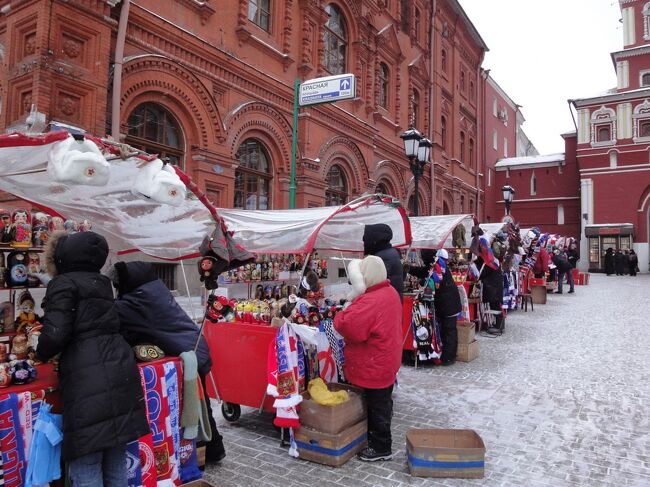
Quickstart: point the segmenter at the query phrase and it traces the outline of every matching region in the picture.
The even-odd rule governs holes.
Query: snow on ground
[[[470,363],[457,363],[450,367],[402,367],[399,376],[399,387],[394,395],[393,450],[397,455],[392,461],[367,464],[353,459],[339,469],[290,458],[280,443],[269,414],[260,415],[253,409],[245,408],[238,423],[227,423],[216,413],[220,431],[225,437],[227,456],[220,464],[206,467],[207,479],[219,486],[296,486],[300,485],[339,486],[455,486],[476,485],[499,486],[650,486],[650,349],[647,342],[650,307],[650,274],[636,277],[592,275],[590,286],[576,286],[576,294],[549,295],[548,304],[535,306],[535,312],[513,312],[506,321],[506,333],[500,337],[479,336],[480,358]],[[480,434],[487,446],[484,480],[426,479],[409,476],[405,455],[405,432],[413,428],[472,428]]]

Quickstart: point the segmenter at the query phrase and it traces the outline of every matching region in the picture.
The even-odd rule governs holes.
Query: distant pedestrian
[[[610,246],[606,251],[604,259],[604,263],[605,271],[608,276],[613,274],[615,270],[615,266],[613,250]]]
[[[638,263],[638,257],[635,252],[634,250],[630,250],[629,257],[629,272],[631,276],[636,276],[637,272],[639,272]]]
[[[577,251],[577,246],[575,242],[572,242],[569,246],[569,248],[567,252],[567,258],[570,264],[572,269],[577,267],[577,261],[580,259],[578,249]]]
[[[614,261],[616,273],[617,276],[621,276],[624,275],[627,262],[627,259],[620,249],[617,250],[614,256]]]

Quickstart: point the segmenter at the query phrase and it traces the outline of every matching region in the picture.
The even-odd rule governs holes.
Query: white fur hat
[[[348,296],[349,301],[366,292],[367,289],[387,279],[387,272],[382,259],[376,256],[369,255],[362,260],[356,259],[351,261],[348,267],[348,274],[350,282],[352,286],[352,290]]]

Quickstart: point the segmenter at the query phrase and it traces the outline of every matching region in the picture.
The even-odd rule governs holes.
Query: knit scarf
[[[139,439],[127,444],[127,471],[128,487],[156,487],[157,482],[154,455],[153,439],[151,433],[148,433]],[[139,370],[142,389],[145,393],[145,398],[147,389],[145,382],[143,366]],[[151,418],[146,400],[145,405],[147,418]]]
[[[180,415],[181,411],[180,398],[180,377],[178,373],[176,363],[171,361],[163,363],[164,371],[165,392],[170,414],[169,428],[168,431],[172,439],[173,449],[170,456],[171,472],[171,478],[177,486],[181,484],[180,475],[180,449],[181,445],[180,424]]]
[[[0,450],[2,458],[4,487],[20,487],[24,484],[27,462],[26,452],[20,420],[19,398],[17,394],[8,394],[0,396]]]

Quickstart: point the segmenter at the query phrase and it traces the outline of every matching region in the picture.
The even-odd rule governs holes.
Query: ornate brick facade
[[[342,194],[349,200],[367,191],[386,190],[408,203],[414,187],[399,135],[412,124],[434,142],[432,170],[420,181],[420,214],[474,211],[483,203],[479,148],[480,67],[486,46],[456,0],[284,0],[174,1],[140,0],[130,3],[120,99],[120,134],[111,135],[176,158],[219,206],[284,208],[288,206],[294,80],[326,76],[337,66],[357,76],[357,95],[354,100],[300,109],[298,126],[297,207],[319,206]],[[51,120],[73,125],[98,135],[109,133],[115,49],[121,10],[120,1],[80,0],[30,0],[16,2],[0,1],[5,13],[0,16],[0,39],[2,59],[0,126],[7,127],[24,118],[33,104]],[[447,141],[442,141],[441,114],[445,116]],[[470,139],[474,148],[470,160]]]

